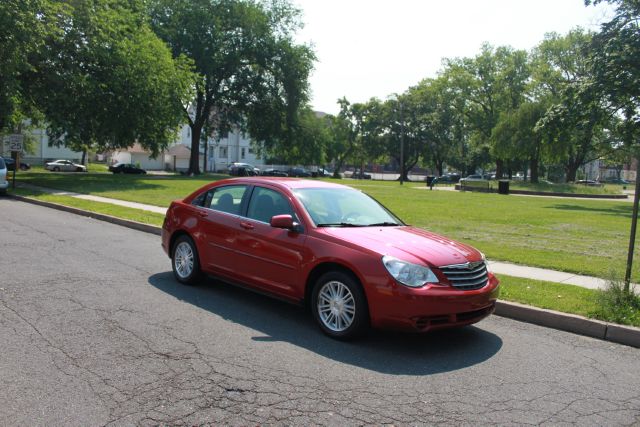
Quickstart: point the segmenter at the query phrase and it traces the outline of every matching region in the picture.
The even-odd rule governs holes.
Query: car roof
[[[230,182],[251,184],[254,185],[258,185],[262,183],[268,183],[291,189],[308,188],[352,188],[345,185],[318,180],[288,177],[270,177],[262,176],[260,177],[249,177],[235,178],[224,180]]]

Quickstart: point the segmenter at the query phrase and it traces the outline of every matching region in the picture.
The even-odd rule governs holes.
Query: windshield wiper
[[[399,226],[400,224],[393,222],[389,222],[385,221],[386,222],[375,223],[369,224],[366,226]]]
[[[363,225],[357,224],[342,222],[338,223],[325,223],[317,224],[318,227],[362,227],[366,225]]]

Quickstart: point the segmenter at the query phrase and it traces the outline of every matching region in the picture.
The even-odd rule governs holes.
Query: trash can
[[[498,185],[498,193],[501,194],[508,195],[509,193],[509,185],[510,181],[508,180],[499,180]]]
[[[426,185],[430,187],[432,183],[435,178],[435,176],[430,176],[430,175],[426,177]]]

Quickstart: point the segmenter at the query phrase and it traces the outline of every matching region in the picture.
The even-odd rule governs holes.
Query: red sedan
[[[369,328],[399,328],[421,331],[472,324],[492,314],[498,294],[499,281],[487,268],[484,256],[474,248],[422,229],[406,225],[392,213],[366,194],[350,187],[321,181],[287,178],[247,177],[220,181],[206,185],[184,199],[172,203],[165,218],[162,233],[162,246],[171,259],[176,279],[185,284],[197,284],[205,273],[229,282],[240,284],[297,303],[307,303],[322,331],[333,338],[347,339],[357,336]]]

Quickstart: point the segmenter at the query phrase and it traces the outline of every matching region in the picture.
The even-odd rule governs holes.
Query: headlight
[[[485,254],[481,252],[482,260],[484,262],[485,266],[487,272],[491,272],[489,265],[489,263],[486,259]]]
[[[410,287],[421,287],[428,283],[438,283],[439,281],[435,274],[428,268],[423,266],[399,260],[399,259],[389,256],[384,256],[382,259],[384,266],[394,279],[403,284]]]

